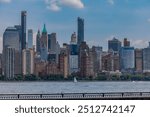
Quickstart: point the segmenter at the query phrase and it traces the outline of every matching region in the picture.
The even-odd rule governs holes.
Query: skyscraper
[[[56,54],[56,45],[57,41],[56,37],[56,33],[52,33],[49,35],[49,39],[50,43],[49,41],[50,47],[50,53],[52,54]]]
[[[40,34],[40,30],[38,30],[38,32],[36,36],[36,51],[39,55],[40,53],[40,41],[41,35]]]
[[[48,37],[46,27],[45,23],[43,29],[42,34],[40,40],[40,51],[41,59],[46,61],[47,60],[48,52]]]
[[[19,33],[18,29],[17,29],[14,27],[8,27],[5,31],[3,35],[3,56],[4,72],[5,76],[10,76],[14,77],[14,75],[21,74],[21,49],[20,45],[21,46]],[[8,62],[12,62],[10,64],[14,65],[13,70],[13,72],[9,73],[11,72],[7,72],[11,70],[12,72],[12,67],[10,67],[8,66]],[[6,60],[8,59],[13,59],[11,60]],[[5,77],[8,78],[10,79],[10,77]]]
[[[81,43],[84,42],[84,19],[83,19],[79,17],[78,16],[78,21],[77,19],[78,25],[78,45],[79,47]]]
[[[78,59],[78,49],[76,39],[76,34],[74,33],[71,35],[71,39],[69,48],[70,52],[69,57],[69,70],[70,74],[74,72],[77,72],[78,70],[78,63],[79,65],[78,61],[79,57]]]
[[[119,63],[120,65],[119,60],[119,54],[117,53],[110,52],[106,53],[106,54],[102,56],[102,69],[105,71],[118,71],[120,68]]]
[[[60,52],[60,46],[58,42],[57,41],[56,33],[51,33],[48,38],[49,38],[49,52],[52,56],[56,55],[56,63],[58,63],[59,56]]]
[[[75,31],[71,36],[71,39],[70,44],[77,44],[77,39]]]
[[[141,74],[143,67],[143,50],[141,49],[135,49],[135,68],[136,72],[140,72]]]
[[[143,49],[143,72],[150,72],[150,42],[148,47]]]
[[[48,52],[50,52],[51,44],[51,34],[48,34]]]
[[[64,76],[64,78],[67,78],[69,74],[69,68],[68,70],[69,66],[68,62],[69,64],[68,59],[68,52],[67,48],[62,48],[59,55],[59,67],[60,71]]]
[[[5,46],[10,46],[11,48],[15,48],[15,50],[20,51],[21,51],[20,45],[21,46],[20,40],[19,36],[20,38],[18,30],[14,27],[8,27],[5,31],[3,35],[3,48],[5,48]]]
[[[79,62],[80,76],[83,78],[91,76],[93,76],[93,69],[91,54],[89,46],[85,43],[87,42],[83,42],[80,44],[79,53],[79,58],[80,62]]]
[[[23,58],[22,62],[23,60],[23,75],[29,74],[33,74],[34,72],[34,57],[35,53],[34,55],[34,49],[30,48],[25,50],[24,48],[22,55],[23,55],[22,59]]]
[[[108,41],[108,50],[112,50],[116,52],[120,52],[119,51],[121,48],[121,42],[117,39],[114,37],[113,39]]]
[[[124,47],[130,47],[130,40],[129,42],[127,38],[124,38]]]
[[[20,48],[21,50],[21,45],[22,33],[22,29],[21,25],[15,25],[14,27],[18,30],[19,34],[20,42]]]
[[[5,45],[5,64],[4,62],[5,66],[5,70],[4,73],[6,79],[13,79],[15,75],[15,49],[10,47],[11,46],[7,46],[7,48]]]
[[[30,29],[28,31],[28,48],[32,48],[33,46],[33,31],[34,30]]]
[[[120,51],[120,63],[121,71],[132,71],[135,67],[135,58],[134,47],[122,47]]]
[[[26,20],[27,12],[26,11],[22,11],[21,14],[21,25],[22,31],[22,35],[21,44],[22,42],[21,46],[22,50],[25,49],[26,49]]]
[[[93,60],[93,68],[95,73],[97,73],[101,71],[102,69],[102,49],[103,51],[102,47],[97,46],[93,46],[92,48]]]

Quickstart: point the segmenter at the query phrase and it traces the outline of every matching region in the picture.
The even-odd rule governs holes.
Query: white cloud
[[[150,18],[146,20],[149,22],[150,24]]]
[[[62,5],[63,6],[72,7],[73,8],[80,9],[84,8],[84,5],[82,1],[80,0],[45,0],[46,5],[47,3],[47,8],[53,11],[57,11],[61,10]]]
[[[12,1],[10,0],[0,0],[0,3],[10,3]]]
[[[112,5],[114,5],[114,0],[107,0],[108,3]]]
[[[144,48],[148,47],[148,46],[149,42],[148,44],[149,41],[143,39],[139,39],[135,40],[136,39],[131,39],[130,41],[132,46],[134,46],[136,48]]]

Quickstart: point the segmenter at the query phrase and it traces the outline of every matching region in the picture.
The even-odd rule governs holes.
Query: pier
[[[150,92],[114,92],[112,93],[64,93],[48,94],[0,94],[0,100],[150,100]]]

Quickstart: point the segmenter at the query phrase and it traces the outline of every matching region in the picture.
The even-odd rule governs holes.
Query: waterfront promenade
[[[64,93],[48,94],[0,94],[0,100],[149,100],[150,98],[150,92],[115,92],[111,93]]]

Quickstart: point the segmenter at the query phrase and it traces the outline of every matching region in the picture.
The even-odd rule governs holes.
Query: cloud
[[[149,22],[150,24],[150,18],[146,20]]]
[[[114,0],[107,0],[107,1],[110,5],[114,5]]]
[[[144,48],[148,47],[148,43],[149,41],[143,39],[139,39],[135,40],[136,39],[131,39],[130,41],[132,46],[134,46],[136,48]]]
[[[53,11],[60,11],[63,5],[64,6],[70,7],[78,9],[83,9],[84,7],[84,5],[82,1],[80,0],[45,0],[45,2],[47,6],[47,8]]]
[[[10,0],[0,0],[0,3],[10,3],[12,1]]]

